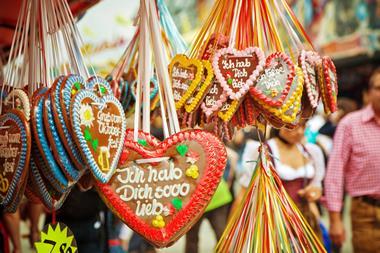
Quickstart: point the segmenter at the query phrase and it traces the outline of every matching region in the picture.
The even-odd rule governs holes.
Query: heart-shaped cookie
[[[43,116],[45,129],[49,144],[56,161],[68,180],[73,183],[77,182],[83,173],[84,169],[77,169],[71,160],[62,142],[56,126],[54,121],[54,117],[52,112],[52,108],[50,96],[48,92],[45,96],[43,111]]]
[[[177,110],[182,108],[185,103],[193,93],[198,85],[201,81],[203,73],[203,66],[201,61],[197,59],[187,58],[186,55],[179,54],[174,57],[169,65],[169,73],[171,78],[173,94],[176,108]]]
[[[276,52],[267,57],[264,72],[258,77],[255,85],[249,88],[250,93],[253,98],[271,107],[280,107],[287,96],[293,80],[295,73],[294,65],[289,57],[284,53],[280,52]]]
[[[36,145],[32,152],[34,158],[36,151],[41,156],[46,166],[41,166],[42,172],[56,190],[60,192],[65,192],[69,186],[69,182],[55,159],[51,149],[48,141],[47,136],[45,129],[45,123],[43,119],[43,111],[45,96],[48,92],[46,88],[42,88],[34,92],[32,100],[31,125],[33,136],[33,145]]]
[[[299,67],[296,67],[296,74],[293,79],[290,89],[281,107],[280,108],[272,107],[263,102],[259,100],[255,100],[260,106],[265,117],[269,122],[273,123],[274,126],[279,127],[279,125],[294,124],[296,120],[296,116],[297,116],[301,109],[301,100],[303,91],[304,79],[302,71]],[[277,121],[274,124],[273,121]]]
[[[230,121],[232,117],[238,108],[242,100],[233,100],[229,98],[227,98],[227,99],[223,104],[218,113],[218,117],[222,119],[225,123],[226,122]],[[242,98],[243,100],[243,97]]]
[[[26,183],[26,178],[28,174],[28,170],[27,170],[29,162],[31,149],[31,137],[29,125],[23,113],[17,110],[9,110],[8,112],[0,116],[0,193],[0,203],[5,206],[6,206],[15,200],[18,196],[23,194],[22,188]]]
[[[27,184],[27,180],[29,177],[29,171],[28,171],[24,182],[19,182],[19,187],[18,193],[12,201],[8,205],[4,206],[4,208],[3,212],[8,213],[15,213],[18,208],[21,201],[24,197],[25,192]]]
[[[208,118],[220,108],[221,108],[223,104],[227,99],[225,92],[221,86],[217,79],[214,78],[211,87],[206,94],[202,103],[201,108],[203,112],[206,116],[206,118]]]
[[[336,111],[337,109],[337,99],[338,89],[336,69],[334,64],[330,57],[326,56],[323,56],[319,72],[322,80],[319,82],[322,87],[321,86],[322,99],[324,106],[325,112],[328,113],[332,113]]]
[[[71,99],[79,90],[84,89],[84,80],[79,76],[71,75],[66,78],[65,76],[61,76],[56,79],[50,89],[51,102],[54,121],[56,127],[63,145],[71,160],[74,164],[77,169],[81,170],[85,168],[85,163],[81,155],[79,150],[74,141],[70,131],[71,125],[67,125],[69,122],[69,116],[70,103]]]
[[[158,143],[154,148],[147,148],[132,140],[125,139],[124,148],[128,153],[128,157],[119,166],[111,180],[108,184],[97,183],[98,191],[109,207],[131,228],[157,247],[164,247],[173,243],[189,230],[192,225],[199,219],[216,189],[222,175],[226,162],[226,151],[224,146],[217,137],[207,132],[199,130],[188,130],[171,136],[162,142]]]
[[[250,47],[240,51],[233,48],[223,48],[217,51],[213,57],[212,64],[215,76],[226,93],[231,100],[238,100],[247,93],[250,87],[254,85],[261,72],[264,68],[265,60],[264,54],[261,49],[254,47]]]
[[[214,76],[212,67],[210,62],[202,59],[202,63],[204,68],[202,79],[194,91],[194,92],[190,98],[186,101],[185,108],[186,112],[190,113],[197,109],[200,104],[202,101],[206,93],[209,89],[212,83],[213,78]]]
[[[53,193],[52,189],[45,185],[48,184],[47,180],[43,177],[33,159],[31,159],[30,164],[30,175],[28,179],[29,188],[33,195],[40,200],[43,205],[49,210],[56,210],[60,208],[70,192],[68,189],[65,193]]]
[[[318,85],[317,81],[316,62],[320,60],[320,59],[319,55],[315,52],[302,50],[298,61],[303,73],[304,77],[305,92],[306,92],[310,102],[311,107],[315,109],[318,105],[318,104],[320,97],[320,88]]]
[[[110,179],[116,168],[121,151],[125,136],[126,122],[123,109],[119,101],[112,95],[107,95],[99,98],[95,93],[88,90],[82,90],[75,95],[71,108],[71,113],[72,117],[71,121],[74,132],[74,138],[87,164],[97,179],[104,183]]]
[[[9,94],[8,94],[4,100],[3,104],[4,104],[3,112],[13,109],[21,110],[24,114],[27,120],[31,119],[30,118],[30,107],[31,107],[29,98],[27,94],[24,90],[20,89],[12,89]]]
[[[257,125],[257,119],[259,115],[259,111],[255,107],[254,102],[251,96],[246,96],[246,97],[243,103],[244,104],[244,108],[243,106],[246,121],[246,125],[250,126]]]

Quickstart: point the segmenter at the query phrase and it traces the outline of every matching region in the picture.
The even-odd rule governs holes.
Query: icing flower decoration
[[[162,216],[161,215],[158,215],[155,217],[156,218],[152,220],[152,223],[153,227],[160,228],[160,229],[164,227],[165,227],[165,222]]]
[[[194,151],[190,150],[186,155],[186,162],[189,163],[193,164],[199,160],[199,154]]]
[[[107,90],[106,89],[103,85],[99,85],[99,90],[101,95],[105,95]]]
[[[193,164],[186,170],[186,173],[185,171],[186,176],[190,177],[194,179],[197,179],[199,176],[199,170],[197,165]]]
[[[271,95],[272,97],[276,97],[278,95],[278,91],[275,89],[271,89]]]
[[[87,104],[82,104],[79,111],[80,115],[80,119],[81,125],[85,125],[87,127],[91,127],[93,122],[95,118],[94,117],[93,111],[91,106]]]

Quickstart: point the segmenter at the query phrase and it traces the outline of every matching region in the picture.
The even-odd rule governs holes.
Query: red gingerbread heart
[[[324,56],[319,67],[319,82],[322,95],[322,99],[324,107],[326,113],[334,113],[337,109],[337,96],[338,92],[337,75],[335,66],[333,62],[330,57]]]
[[[146,146],[127,138],[124,144],[124,150],[128,157],[120,162],[118,168],[108,184],[97,183],[97,189],[109,207],[131,228],[157,247],[165,247],[173,243],[189,230],[192,225],[200,218],[220,181],[226,162],[226,150],[221,141],[215,136],[207,132],[199,130],[189,130],[172,135],[160,143],[148,134],[139,134],[139,139],[146,138]],[[131,136],[131,130],[127,130],[126,136]]]

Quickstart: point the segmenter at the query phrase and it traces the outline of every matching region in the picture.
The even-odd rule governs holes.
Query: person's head
[[[374,112],[380,113],[380,68],[377,68],[373,73],[370,78],[369,82],[368,93],[368,98],[370,104],[371,102],[373,109],[376,111]]]
[[[272,131],[272,137],[279,137],[283,139],[289,143],[290,144],[296,144],[300,142],[301,142],[304,137],[306,122],[304,122],[300,124],[300,125],[293,129],[288,129],[284,128],[278,129],[274,129],[274,131]]]

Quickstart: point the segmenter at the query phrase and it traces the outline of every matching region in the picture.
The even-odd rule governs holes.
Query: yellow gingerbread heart
[[[201,61],[197,59],[187,58],[187,56],[179,54],[174,57],[169,65],[169,71],[172,83],[173,93],[175,104],[177,110],[181,108],[194,92],[196,88],[201,81],[204,67]]]

